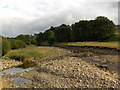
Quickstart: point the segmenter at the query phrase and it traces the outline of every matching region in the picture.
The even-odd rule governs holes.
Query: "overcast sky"
[[[116,24],[118,24],[118,1],[120,0],[0,0],[0,30],[3,36],[12,37],[16,36],[20,34],[32,34],[45,31],[47,29],[52,26],[58,26],[62,24],[68,24],[70,25],[81,20],[87,20],[94,19],[98,16],[106,16]]]

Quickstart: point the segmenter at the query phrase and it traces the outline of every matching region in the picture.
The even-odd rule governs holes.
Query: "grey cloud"
[[[32,34],[37,33],[42,31],[42,32],[49,28],[51,26],[57,26],[64,23],[64,24],[68,24],[71,25],[71,24],[83,19],[89,19],[87,20],[93,19],[97,18],[96,17],[101,15],[106,16],[110,19],[112,19],[117,25],[117,3],[114,2],[110,3],[100,3],[100,2],[95,3],[89,2],[91,3],[83,3],[76,5],[78,6],[74,5],[68,7],[62,8],[58,8],[59,6],[55,9],[55,7],[54,6],[54,10],[49,10],[52,12],[44,12],[44,8],[43,10],[40,10],[39,3],[36,9],[40,12],[44,14],[40,16],[38,14],[35,19],[30,19],[32,20],[27,19],[15,18],[8,18],[3,21],[2,28],[2,34],[5,36],[10,36],[8,37],[15,36],[16,36],[20,34]],[[47,6],[49,4],[45,3],[44,3],[43,7]],[[50,9],[45,9],[48,10]]]

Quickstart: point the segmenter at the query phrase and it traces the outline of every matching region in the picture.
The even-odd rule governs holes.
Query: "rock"
[[[104,65],[96,64],[94,65],[101,69],[106,70],[104,71],[108,70],[107,65]]]
[[[22,84],[19,86],[22,87]]]
[[[25,72],[28,72],[28,70],[25,70]]]

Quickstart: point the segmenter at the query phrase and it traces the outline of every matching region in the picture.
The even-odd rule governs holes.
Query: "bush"
[[[6,54],[7,52],[11,50],[10,41],[6,38],[2,37],[2,56]]]
[[[26,56],[22,55],[13,54],[9,56],[10,59],[14,59],[20,61],[24,61],[25,57]]]
[[[112,37],[108,38],[105,40],[103,41],[110,42],[116,42],[116,41],[120,42],[120,36],[114,35],[115,36],[110,36]]]
[[[14,51],[9,53],[2,57],[5,59],[12,59],[20,61],[25,61],[23,60],[27,57],[25,55],[20,53],[21,52]]]
[[[106,39],[107,38],[112,37],[110,36],[114,35],[114,34],[116,30],[116,28],[115,24],[106,17],[102,16],[97,17],[95,20],[88,21],[84,20],[83,20],[76,23],[72,25],[72,33],[73,41],[102,41]]]
[[[48,41],[43,41],[45,42],[41,42],[40,45],[45,46],[49,46],[50,44],[49,45]]]
[[[6,56],[1,57],[4,59],[11,59],[9,57],[5,55]]]
[[[28,46],[28,47],[20,49],[10,51],[10,52],[6,54],[3,58],[7,58],[5,57],[12,59],[19,60],[20,61],[24,61],[25,59],[29,59],[27,60],[32,59],[39,59],[44,57],[47,56],[41,53],[41,52],[37,47],[33,46]]]
[[[14,49],[25,48],[26,46],[25,42],[21,40],[17,40],[13,39],[12,41],[11,39],[11,49]]]

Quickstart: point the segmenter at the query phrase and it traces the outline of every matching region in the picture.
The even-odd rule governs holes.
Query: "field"
[[[61,46],[65,45],[72,46],[95,46],[104,47],[115,48],[120,49],[119,47],[119,43],[117,42],[72,42],[68,43],[59,43],[54,45],[57,46]]]

